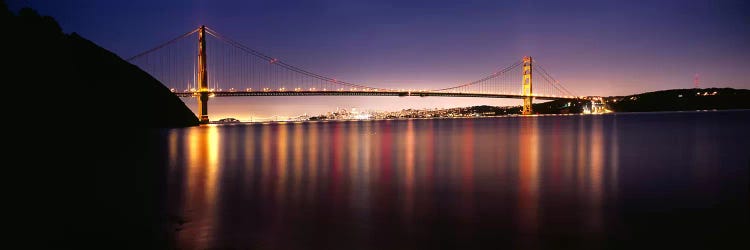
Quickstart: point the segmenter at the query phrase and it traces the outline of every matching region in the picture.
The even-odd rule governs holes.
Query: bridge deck
[[[403,97],[407,96],[430,97],[464,97],[487,98],[505,98],[522,99],[527,96],[516,94],[500,94],[478,93],[439,92],[425,91],[366,91],[361,91],[215,91],[209,92],[212,96],[219,97],[254,96],[396,96]],[[579,98],[572,96],[543,96],[533,95],[534,99],[543,100],[573,100]],[[198,92],[172,92],[179,97],[191,97],[197,95]]]

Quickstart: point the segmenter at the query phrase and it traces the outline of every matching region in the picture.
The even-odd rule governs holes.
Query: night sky
[[[750,67],[750,3],[746,1],[703,0],[647,1],[438,1],[365,1],[343,0],[311,1],[240,1],[140,0],[118,1],[84,0],[70,1],[48,0],[27,1],[7,0],[10,7],[32,6],[41,14],[53,16],[67,32],[76,32],[123,57],[127,58],[204,24],[254,49],[310,71],[352,82],[363,82],[373,86],[396,87],[395,83],[407,83],[414,88],[446,87],[476,79],[519,60],[523,55],[531,55],[576,95],[624,95],[671,88],[693,88],[693,75],[700,73],[700,87],[721,87],[750,88],[747,71]],[[331,97],[246,97],[212,99],[209,110],[213,120],[230,116],[245,120],[251,116],[315,114],[342,108],[386,110],[480,105],[519,105],[521,100],[457,98]],[[194,106],[196,101],[184,99],[188,105]]]

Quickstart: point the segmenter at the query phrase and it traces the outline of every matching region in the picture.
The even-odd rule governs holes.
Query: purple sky
[[[446,87],[475,79],[515,62],[525,55],[533,56],[572,92],[579,95],[623,95],[663,89],[693,88],[693,75],[700,73],[701,87],[750,88],[750,80],[745,72],[750,68],[750,4],[746,1],[717,0],[643,1],[437,1],[365,1],[343,0],[308,1],[272,1],[146,0],[112,1],[79,0],[75,1],[40,0],[32,1],[7,0],[12,9],[27,5],[56,18],[66,32],[76,32],[125,58],[129,57],[204,24],[252,48],[310,71],[344,80],[388,87],[397,82],[416,88]],[[231,116],[245,120],[251,116],[314,114],[333,110],[337,107],[382,110],[480,105],[518,105],[522,100],[459,98],[332,97],[245,97],[212,99],[209,109],[213,119]],[[195,100],[186,100],[193,107]]]

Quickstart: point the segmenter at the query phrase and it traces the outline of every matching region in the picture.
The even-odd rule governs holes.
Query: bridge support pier
[[[199,113],[200,117],[199,118],[200,123],[207,123],[209,122],[208,111],[207,109],[208,105],[209,93],[207,92],[200,92],[198,99]]]
[[[523,59],[523,66],[522,89],[522,95],[526,97],[524,97],[524,102],[522,111],[522,115],[529,115],[533,114],[532,105],[533,105],[532,82],[532,58],[529,56],[525,56]]]
[[[525,97],[523,106],[522,115],[529,115],[533,114],[532,106],[533,102],[533,101],[532,97]]]

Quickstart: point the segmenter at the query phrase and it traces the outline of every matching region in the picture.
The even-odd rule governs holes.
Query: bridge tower
[[[205,25],[202,25],[199,29],[199,42],[198,67],[197,71],[199,92],[198,101],[200,119],[200,123],[207,123],[209,122],[207,106],[209,97],[208,76],[206,61],[206,48],[205,29]]]
[[[531,115],[533,111],[532,110],[533,97],[532,94],[532,58],[529,56],[525,56],[523,59],[523,68],[522,87],[523,85],[522,94],[524,96],[524,101],[522,113],[524,115]]]

